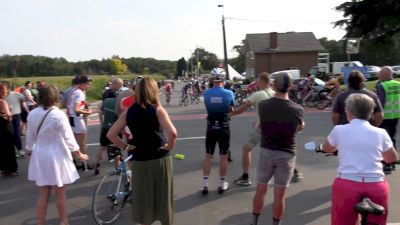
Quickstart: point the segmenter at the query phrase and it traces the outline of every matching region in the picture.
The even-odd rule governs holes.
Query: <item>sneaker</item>
[[[21,157],[25,157],[26,154],[24,150],[19,150],[18,153]]]
[[[229,189],[229,184],[226,180],[223,185],[223,186],[218,188],[218,193],[221,194],[225,191]]]
[[[204,187],[202,191],[202,195],[207,195],[209,191],[208,192],[208,187]]]
[[[249,186],[253,183],[248,179],[244,179],[243,176],[241,176],[235,180],[234,181],[235,184],[245,186]]]
[[[296,183],[300,182],[301,179],[303,179],[303,174],[299,172],[295,173],[294,173],[291,180],[292,183]]]

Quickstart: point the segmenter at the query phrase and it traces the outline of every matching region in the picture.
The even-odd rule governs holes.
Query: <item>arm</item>
[[[24,94],[25,92],[25,96],[27,100],[28,101],[34,104],[35,104],[37,103],[33,100],[32,95],[30,91],[31,90],[25,89]]]
[[[232,116],[238,115],[250,108],[252,105],[253,104],[249,101],[246,101],[245,104],[244,104],[237,108],[229,114]]]
[[[112,126],[109,130],[107,134],[107,138],[113,143],[115,147],[117,147],[121,149],[123,149],[128,145],[119,137],[119,133],[124,129],[127,124],[126,125],[126,120],[127,110],[120,115],[118,119]]]
[[[0,116],[4,118],[8,121],[11,121],[12,117],[11,113],[9,109],[8,104],[5,100],[1,100],[0,103]]]
[[[322,148],[323,152],[328,153],[333,153],[337,151],[336,147],[331,145],[327,139],[324,144],[323,143]]]
[[[84,154],[80,151],[79,146],[75,138],[72,130],[68,120],[65,114],[62,114],[62,116],[60,119],[60,128],[61,134],[62,134],[66,144],[67,144],[68,148],[74,155],[77,159],[85,161],[89,160],[89,158],[87,154]],[[29,130],[29,125],[28,128]]]
[[[387,163],[391,163],[395,162],[398,158],[398,155],[395,149],[393,148],[395,147],[391,147],[390,149],[384,152],[383,152],[382,156],[384,161]]]
[[[74,108],[75,112],[75,113],[79,114],[88,115],[92,113],[92,110],[88,109],[80,109],[81,102],[75,102]]]
[[[338,125],[339,123],[340,114],[335,112],[333,112],[332,115],[332,121],[333,125]]]
[[[374,125],[377,127],[379,127],[383,120],[384,116],[383,112],[375,112],[373,116],[374,118]]]
[[[166,146],[161,147],[165,150],[171,150],[175,145],[177,136],[177,132],[175,127],[169,117],[168,114],[162,106],[158,106],[157,109],[157,116],[159,121],[161,125],[167,132],[168,137]]]

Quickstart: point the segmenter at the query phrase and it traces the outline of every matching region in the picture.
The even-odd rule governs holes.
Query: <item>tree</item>
[[[190,68],[190,72],[191,71],[195,71],[197,65],[201,66],[199,67],[201,73],[203,70],[208,71],[218,66],[219,62],[218,58],[217,58],[216,54],[208,52],[203,48],[196,48],[192,54],[190,59],[188,60],[192,62],[190,66],[193,65],[194,68]]]
[[[183,57],[179,59],[177,63],[177,69],[175,78],[178,78],[179,76],[183,76],[183,75],[186,70],[187,65],[186,64],[186,59],[185,61],[184,57]]]
[[[361,37],[359,38],[374,40],[375,43],[381,43],[392,44],[394,40],[399,39],[400,27],[400,19],[399,15],[400,11],[400,1],[396,0],[382,0],[378,1],[374,0],[352,0],[335,7],[336,10],[343,12],[344,19],[335,22],[333,26],[345,27],[347,32],[346,37]]]
[[[245,71],[245,59],[244,44],[244,40],[242,40],[241,44],[233,46],[233,50],[237,52],[238,54],[239,55],[235,58],[231,59],[228,60],[230,65],[235,69],[238,71]]]
[[[122,63],[122,61],[121,60],[117,58],[113,58],[111,61],[111,70],[113,74],[120,75],[125,74],[127,71],[127,65]]]

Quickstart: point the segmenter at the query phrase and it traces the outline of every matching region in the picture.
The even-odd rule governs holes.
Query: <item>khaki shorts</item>
[[[249,138],[247,142],[249,144],[253,145],[253,147],[257,145],[261,142],[261,131],[259,127],[254,127],[249,136]]]
[[[256,175],[256,179],[258,183],[264,184],[268,184],[274,175],[274,186],[283,187],[288,187],[290,183],[293,173],[295,165],[296,156],[289,152],[273,150],[269,150],[264,148],[260,148],[259,156],[257,166]]]

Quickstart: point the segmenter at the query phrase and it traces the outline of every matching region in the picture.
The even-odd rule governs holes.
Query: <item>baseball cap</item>
[[[290,84],[292,84],[293,80],[290,74],[285,72],[281,72],[281,73],[274,74],[274,76],[272,77],[274,84],[275,89],[278,91],[282,92],[286,92],[289,88]]]
[[[79,76],[74,79],[76,79],[76,83],[79,84],[88,83],[86,82],[91,82],[92,80],[91,78],[85,75],[81,75],[83,76]]]

